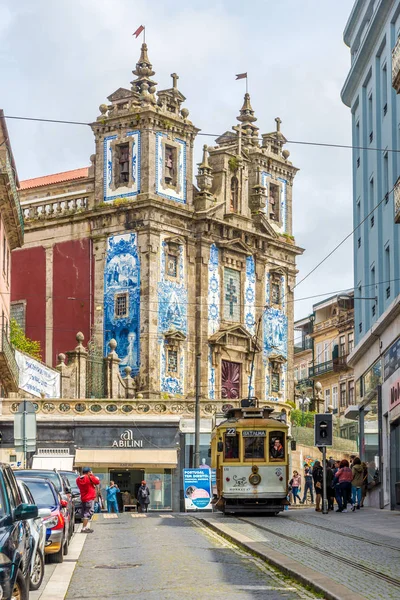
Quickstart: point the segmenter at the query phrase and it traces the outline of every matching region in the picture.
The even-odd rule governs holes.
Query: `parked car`
[[[67,500],[61,498],[54,485],[49,479],[36,477],[27,477],[19,471],[15,471],[16,477],[27,485],[33,497],[38,508],[46,508],[50,509],[51,513],[49,517],[42,519],[46,529],[45,555],[48,555],[49,562],[58,563],[63,563],[64,556],[68,554],[69,540],[69,514],[67,508]]]
[[[77,521],[81,520],[81,516],[80,512],[81,506],[81,498],[80,491],[76,483],[76,479],[79,477],[79,473],[72,471],[67,471],[63,470],[59,472],[67,481],[71,489],[72,496],[72,500],[75,511],[75,520]]]
[[[30,569],[30,577],[29,590],[39,590],[44,576],[44,560],[46,537],[46,526],[43,521],[43,518],[51,517],[51,510],[48,508],[39,508],[37,518],[28,520],[33,543],[32,548],[32,553]],[[27,504],[36,504],[29,489],[23,480],[18,480],[18,485],[23,502]]]
[[[0,588],[0,599],[5,600],[29,600],[29,587],[30,569],[33,544],[28,520],[38,517],[38,507],[34,504],[24,503],[17,482],[11,469],[8,465],[0,463]]]
[[[15,471],[16,476],[31,477],[47,478],[52,482],[62,499],[67,501],[67,505],[66,508],[69,514],[68,521],[68,538],[70,540],[74,532],[75,526],[75,512],[72,500],[72,493],[68,481],[55,469],[51,470],[39,469],[28,469],[24,470],[19,470]]]

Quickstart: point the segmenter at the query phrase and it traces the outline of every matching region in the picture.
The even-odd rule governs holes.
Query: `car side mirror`
[[[51,516],[51,510],[48,508],[40,508],[38,511],[38,518],[46,518]]]
[[[217,445],[217,451],[219,452],[223,452],[223,442],[221,441],[222,442],[218,442]]]
[[[31,504],[21,503],[14,511],[14,520],[19,521],[31,519],[35,519],[38,515],[38,508],[35,504]]]
[[[65,486],[65,491],[67,494],[71,494],[72,492],[71,488],[69,486]]]
[[[72,492],[72,497],[75,498],[79,497],[80,496],[80,492]]]

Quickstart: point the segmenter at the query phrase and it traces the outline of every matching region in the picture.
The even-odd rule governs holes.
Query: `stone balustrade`
[[[56,198],[48,198],[35,201],[31,201],[22,207],[24,218],[26,222],[44,219],[56,218],[60,216],[74,213],[78,211],[84,211],[88,209],[88,196],[81,195],[77,195],[72,197]]]

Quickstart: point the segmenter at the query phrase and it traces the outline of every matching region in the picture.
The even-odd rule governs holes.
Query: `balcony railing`
[[[392,51],[392,85],[398,94],[400,90],[400,38],[398,38],[396,43]]]
[[[394,189],[394,217],[395,223],[400,223],[400,177],[396,182]]]
[[[312,349],[313,347],[313,342],[312,338],[306,338],[301,341],[294,344],[294,353],[296,354],[303,351]]]
[[[21,229],[23,236],[24,230],[24,220],[19,198],[19,194],[16,186],[15,179],[15,175],[12,168],[11,161],[7,150],[1,159],[0,157],[0,171],[2,174],[6,174],[8,178],[8,182],[11,192],[13,204],[13,208],[15,209]]]
[[[73,197],[66,197],[55,199],[48,198],[36,201],[33,201],[23,205],[23,211],[26,222],[55,218],[57,217],[87,210],[88,206],[88,196],[77,195]]]
[[[310,367],[309,368],[309,378],[313,378],[325,374],[334,370],[333,360],[331,360],[326,362],[317,364]]]
[[[7,392],[17,392],[19,388],[19,370],[12,347],[8,339],[6,331],[2,328],[0,338],[1,342],[0,351],[0,378]]]
[[[338,322],[338,317],[336,316],[321,322],[317,323],[314,324],[314,329],[313,327],[314,334],[315,332],[319,332],[321,331],[329,328],[336,327]]]

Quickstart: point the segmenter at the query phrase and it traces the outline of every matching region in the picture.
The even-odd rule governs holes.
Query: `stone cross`
[[[173,88],[176,89],[177,89],[177,81],[179,78],[179,77],[176,73],[172,73],[174,74],[171,74],[171,76],[173,80]]]
[[[235,294],[236,290],[236,286],[235,286],[232,278],[230,278],[229,283],[226,288],[227,292],[225,296],[225,300],[229,303],[229,312],[230,316],[233,316],[234,306],[234,304],[237,304],[238,300],[237,296]]]
[[[282,121],[281,120],[278,116],[276,119],[275,117],[276,125],[277,123],[276,128],[277,132],[280,132],[280,126]]]

